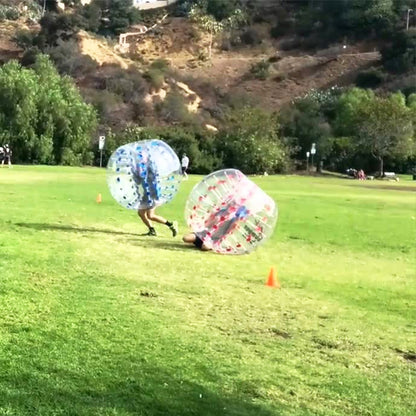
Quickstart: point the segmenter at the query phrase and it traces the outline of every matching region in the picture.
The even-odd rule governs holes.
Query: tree
[[[387,156],[398,158],[407,157],[414,149],[414,133],[415,111],[412,106],[407,107],[405,97],[400,93],[392,94],[387,97],[376,96],[373,91],[355,88],[341,95],[336,122],[336,129],[338,134],[351,137],[354,142],[357,151],[366,152],[378,160],[379,175],[384,174],[384,161]]]
[[[365,148],[369,150],[374,157],[379,161],[379,173],[381,177],[384,172],[384,159],[388,156],[398,156],[405,157],[411,154],[415,147],[413,125],[414,117],[411,110],[405,105],[404,96],[402,100],[394,94],[387,98],[377,97],[370,102],[368,106],[361,107],[358,116],[357,138],[359,143]]]
[[[306,152],[311,151],[312,143],[316,143],[317,152],[315,160],[319,169],[320,165],[319,161],[328,158],[332,150],[333,136],[331,120],[338,98],[339,92],[336,88],[325,91],[321,91],[313,90],[306,96],[297,100],[283,108],[280,114],[280,119],[282,135],[287,138],[294,150],[294,153],[299,160],[304,161],[306,156]]]
[[[134,7],[131,0],[93,0],[90,4],[83,7],[81,12],[86,22],[86,28],[92,31],[98,32],[102,34],[115,34],[117,35],[126,31],[129,26],[140,21],[140,13],[138,9]]]
[[[39,54],[32,69],[22,68],[16,61],[11,61],[0,68],[0,94],[3,98],[0,102],[0,121],[1,141],[10,143],[18,160],[28,162],[67,164],[78,164],[90,162],[90,140],[97,123],[95,111],[91,106],[84,103],[78,91],[69,77],[60,77],[47,56]]]
[[[212,55],[212,47],[214,35],[220,33],[223,29],[223,24],[215,19],[212,15],[206,14],[206,8],[205,10],[198,5],[191,8],[189,16],[192,21],[198,24],[204,31],[208,32],[209,36],[208,53],[208,58],[211,59]]]
[[[218,21],[214,15],[210,14],[208,9],[209,3],[205,0],[200,0],[199,2],[192,6],[189,12],[189,18],[209,34],[208,55],[209,59],[211,59],[212,53],[212,47],[214,36],[226,29],[232,29],[244,22],[246,18],[245,14],[239,9],[235,9],[232,14],[220,21]]]
[[[217,21],[220,21],[228,18],[232,16],[235,12],[238,7],[236,0],[208,0],[207,5],[207,11],[210,15],[214,16]]]
[[[384,47],[381,51],[383,64],[385,68],[393,72],[400,73],[408,71],[415,71],[416,55],[416,29],[414,28],[407,31],[403,31],[396,33],[390,45]]]
[[[41,29],[34,42],[39,46],[42,50],[49,46],[56,46],[59,40],[66,41],[74,37],[82,25],[81,19],[78,15],[65,13],[66,14],[60,14],[52,12],[48,12],[40,20]]]
[[[266,172],[271,173],[286,171],[288,169],[290,153],[288,149],[278,136],[278,124],[276,115],[267,113],[262,110],[257,108],[246,107],[242,109],[231,111],[226,116],[224,129],[219,132],[216,137],[217,151],[223,160],[224,166],[231,167],[239,169],[248,174],[262,173]]]
[[[341,95],[338,102],[334,123],[335,135],[343,137],[351,137],[357,134],[356,127],[357,111],[363,106],[367,106],[371,101],[375,99],[375,95],[374,91],[360,88],[352,88]]]

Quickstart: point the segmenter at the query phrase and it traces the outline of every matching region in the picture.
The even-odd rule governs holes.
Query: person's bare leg
[[[182,239],[183,239],[183,242],[187,243],[192,244],[194,243],[196,239],[196,235],[194,233],[190,233],[185,235],[184,235]]]
[[[153,228],[152,222],[149,219],[147,213],[148,210],[146,209],[139,209],[138,212],[138,214],[141,219],[145,225],[149,228]]]
[[[168,226],[172,233],[172,234],[174,238],[177,234],[178,230],[177,223],[176,221],[172,222],[171,222],[167,220],[163,217],[159,215],[156,214],[155,211],[156,208],[152,208],[147,211],[147,216],[150,221],[154,221],[161,224]]]
[[[148,209],[146,213],[149,221],[154,221],[158,223],[165,224],[168,222],[165,218],[155,213],[155,208],[150,208],[152,209]]]
[[[157,235],[156,230],[155,230],[151,221],[148,216],[148,210],[146,209],[139,209],[138,212],[139,217],[140,217],[143,222],[148,228],[149,230],[147,234],[144,235],[151,236],[155,236]]]

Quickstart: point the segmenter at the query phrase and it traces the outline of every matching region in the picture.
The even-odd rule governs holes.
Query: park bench
[[[384,172],[383,177],[382,175],[382,179],[392,180],[399,181],[399,179],[397,175],[396,176],[395,172]]]

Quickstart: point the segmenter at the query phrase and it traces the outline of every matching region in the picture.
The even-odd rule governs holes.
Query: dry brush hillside
[[[374,47],[365,44],[355,45],[335,45],[328,49],[306,54],[296,50],[283,51],[281,47],[282,41],[271,39],[268,35],[267,27],[262,27],[264,39],[261,45],[254,47],[240,47],[236,50],[222,51],[218,45],[214,45],[212,60],[203,60],[209,37],[200,32],[184,18],[167,18],[153,29],[144,34],[128,37],[130,47],[121,49],[116,40],[110,44],[107,40],[84,32],[79,33],[77,40],[81,54],[87,55],[97,63],[98,68],[119,67],[126,70],[132,67],[144,72],[150,63],[158,59],[166,59],[171,65],[170,76],[159,91],[150,90],[144,94],[144,102],[150,107],[158,102],[163,101],[170,89],[175,88],[185,97],[188,110],[196,114],[203,109],[213,109],[224,96],[247,97],[266,109],[277,109],[283,104],[306,93],[310,89],[325,88],[334,85],[348,85],[353,82],[358,72],[378,63],[380,56]],[[14,34],[20,25],[16,23],[7,23],[0,31],[0,60],[4,62],[12,58],[18,57],[22,53],[13,41]],[[250,72],[250,67],[262,61],[269,62],[269,76],[265,79],[257,79]],[[78,84],[90,91],[95,85],[88,85],[84,79],[77,79]],[[126,102],[120,111],[121,117],[128,110]],[[97,69],[95,78],[106,73],[103,69]]]

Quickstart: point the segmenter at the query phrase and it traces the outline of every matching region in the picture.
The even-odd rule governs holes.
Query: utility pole
[[[410,13],[413,12],[415,11],[412,9],[408,9],[407,12],[406,27],[406,31],[410,30],[409,29],[409,27]]]

